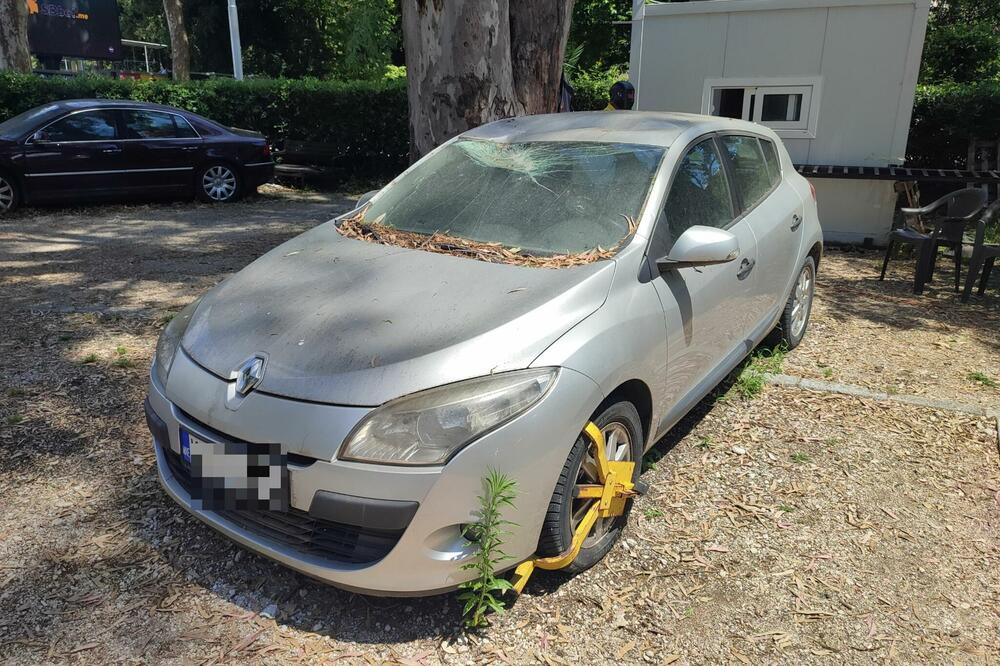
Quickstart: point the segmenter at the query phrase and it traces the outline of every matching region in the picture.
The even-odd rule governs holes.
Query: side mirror
[[[49,137],[48,133],[43,130],[37,130],[32,136],[32,143],[49,143]]]
[[[373,190],[363,194],[358,200],[357,205],[358,208],[362,207],[374,198],[378,194],[380,190]]]
[[[737,258],[740,253],[739,241],[733,234],[725,230],[704,226],[693,226],[686,229],[675,242],[668,255],[657,260],[656,264],[661,273],[667,270],[727,263]]]

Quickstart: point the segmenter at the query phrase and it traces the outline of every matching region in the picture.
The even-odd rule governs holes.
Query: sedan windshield
[[[501,143],[481,140],[459,140],[441,148],[380,193],[364,217],[403,231],[429,235],[437,233],[483,243],[495,243],[530,254],[572,254],[617,247],[633,230],[663,154],[661,147],[630,144],[580,142]]]

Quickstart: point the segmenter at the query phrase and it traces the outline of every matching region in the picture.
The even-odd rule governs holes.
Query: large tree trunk
[[[553,113],[559,110],[559,88],[562,74],[563,60],[570,27],[574,0],[510,0],[511,57],[516,97],[527,114]]]
[[[414,161],[453,136],[484,123],[511,116],[557,110],[559,83],[573,0],[404,0],[403,5],[403,27],[410,119],[411,157]]]
[[[0,0],[0,70],[11,70],[28,73],[32,70],[27,37],[27,24],[28,8],[26,0]]]
[[[173,78],[178,81],[186,81],[190,79],[190,47],[187,33],[184,23],[184,17],[183,0],[163,0],[164,9],[170,38]]]

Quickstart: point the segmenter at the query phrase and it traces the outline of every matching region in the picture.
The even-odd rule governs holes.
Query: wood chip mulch
[[[647,455],[645,477],[651,492],[636,501],[623,540],[595,568],[571,578],[543,571],[533,577],[526,594],[481,634],[462,634],[459,604],[451,594],[418,599],[376,599],[332,589],[241,549],[178,508],[159,487],[141,406],[156,337],[170,314],[205,289],[274,245],[344,210],[346,202],[307,203],[274,197],[224,207],[180,206],[95,207],[72,211],[30,210],[0,222],[0,533],[0,663],[335,664],[860,664],[1000,663],[1000,465],[994,421],[962,414],[776,386],[749,401],[722,387]],[[989,300],[968,320],[907,305],[905,294],[870,281],[871,255],[832,258],[828,275],[865,302],[854,308],[835,288],[820,288],[818,315],[806,343],[788,355],[785,372],[824,363],[840,378],[866,377],[872,362],[895,368],[895,359],[880,352],[906,338],[910,316],[945,328],[919,337],[936,350],[925,357],[927,389],[948,397],[957,385],[939,367],[990,370]],[[970,395],[990,400],[986,387],[972,387]]]

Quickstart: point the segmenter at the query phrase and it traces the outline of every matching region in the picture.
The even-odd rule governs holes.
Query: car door
[[[753,232],[745,220],[737,218],[737,210],[722,156],[722,150],[713,136],[706,136],[695,142],[687,151],[671,180],[665,204],[651,238],[648,257],[652,261],[667,255],[674,242],[687,228],[697,225],[726,229],[736,236],[741,251],[736,259],[723,264],[656,271],[653,281],[660,299],[666,321],[668,358],[663,410],[669,421],[672,414],[682,413],[721,379],[749,351],[746,335],[753,317],[753,307],[748,301],[753,292],[757,247]]]
[[[768,140],[749,135],[727,134],[720,137],[745,219],[753,231],[758,243],[758,263],[753,300],[757,305],[757,324],[755,334],[764,335],[784,306],[797,267],[802,231],[803,202],[796,192],[782,180],[775,145]]]
[[[203,148],[203,140],[183,116],[165,111],[142,109],[122,109],[122,122],[126,140],[125,145],[126,157],[129,167],[128,183],[130,187],[143,190],[191,189],[194,168],[200,161]]]
[[[118,124],[118,114],[116,109],[92,109],[71,113],[46,125],[26,140],[24,148],[25,162],[25,181],[29,197],[33,199],[58,199],[109,194],[121,191],[126,187],[123,168],[123,150]]]

